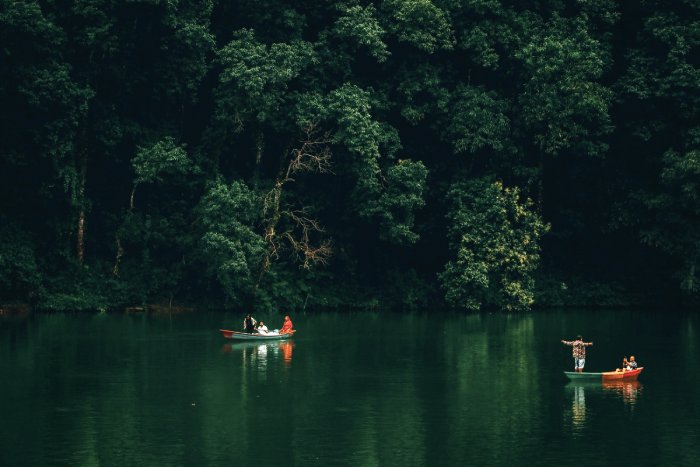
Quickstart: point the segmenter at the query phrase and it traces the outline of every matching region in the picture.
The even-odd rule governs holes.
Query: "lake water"
[[[700,465],[700,320],[698,315],[670,311],[627,311],[538,312],[519,315],[418,313],[414,314],[370,313],[292,315],[297,333],[292,342],[228,344],[216,330],[239,327],[243,315],[226,313],[195,313],[175,315],[63,314],[0,317],[0,465],[230,466],[519,465]],[[623,356],[633,354],[645,369],[638,382],[614,385],[568,383],[562,372],[572,367],[571,348],[559,343],[580,333],[595,344],[588,349],[586,371],[603,371],[618,367]],[[272,328],[281,325],[281,317],[265,316]]]

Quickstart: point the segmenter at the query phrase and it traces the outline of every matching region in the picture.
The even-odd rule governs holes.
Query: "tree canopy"
[[[696,1],[454,0],[317,1],[118,0],[0,0],[0,301],[27,301],[39,309],[119,307],[162,301],[259,308],[387,307],[526,310],[534,305],[619,303],[620,298],[572,290],[623,290],[627,301],[650,300],[649,289],[661,300],[696,301],[700,296],[700,126],[700,6]]]

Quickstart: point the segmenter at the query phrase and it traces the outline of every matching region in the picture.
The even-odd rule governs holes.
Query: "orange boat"
[[[637,378],[644,368],[645,367],[639,367],[639,368],[632,370],[603,372],[602,377],[603,381],[615,381],[619,380],[626,381],[632,381],[637,379]]]

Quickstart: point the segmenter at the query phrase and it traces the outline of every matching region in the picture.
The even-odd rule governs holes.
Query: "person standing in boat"
[[[250,313],[248,313],[245,318],[243,324],[244,331],[251,334],[255,333],[256,327],[256,320],[252,317]]]
[[[585,356],[586,352],[585,348],[594,344],[591,342],[584,342],[581,335],[578,335],[575,341],[569,341],[561,340],[562,343],[566,345],[572,346],[572,352],[574,360],[576,372],[582,372],[585,364]]]
[[[293,332],[293,325],[289,315],[285,315],[283,327],[280,329],[279,333],[282,334],[289,333]]]

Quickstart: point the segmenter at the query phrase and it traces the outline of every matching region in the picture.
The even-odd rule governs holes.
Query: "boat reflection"
[[[637,402],[640,395],[643,389],[643,385],[638,381],[610,381],[608,382],[603,382],[602,385],[603,389],[609,394],[613,394],[621,398],[625,404],[627,404],[633,407]]]
[[[572,390],[573,395],[571,404],[570,417],[571,424],[574,434],[580,434],[586,425],[587,413],[585,394],[586,388],[590,388],[592,387],[590,383],[584,383],[581,382],[577,383],[570,383],[566,388]]]
[[[262,342],[246,342],[226,343],[222,346],[221,353],[236,353],[240,352],[242,359],[243,367],[256,367],[264,370],[267,367],[268,361],[272,362],[282,356],[285,366],[289,366],[291,363],[294,344],[293,341],[286,340],[284,341]]]
[[[291,364],[293,348],[295,343],[292,341],[283,341],[279,343],[279,349],[281,350],[286,366],[288,366]]]
[[[572,405],[572,421],[574,425],[580,427],[585,425],[586,415],[585,390],[584,386],[578,386],[574,387],[574,391]]]
[[[574,434],[580,434],[587,424],[587,419],[590,413],[587,406],[586,397],[586,391],[592,399],[594,406],[600,403],[601,396],[605,397],[612,396],[616,399],[621,399],[625,405],[634,408],[643,390],[643,385],[637,381],[619,381],[593,382],[570,382],[566,387],[567,391],[572,391],[571,410],[565,411],[565,419],[569,419]]]

